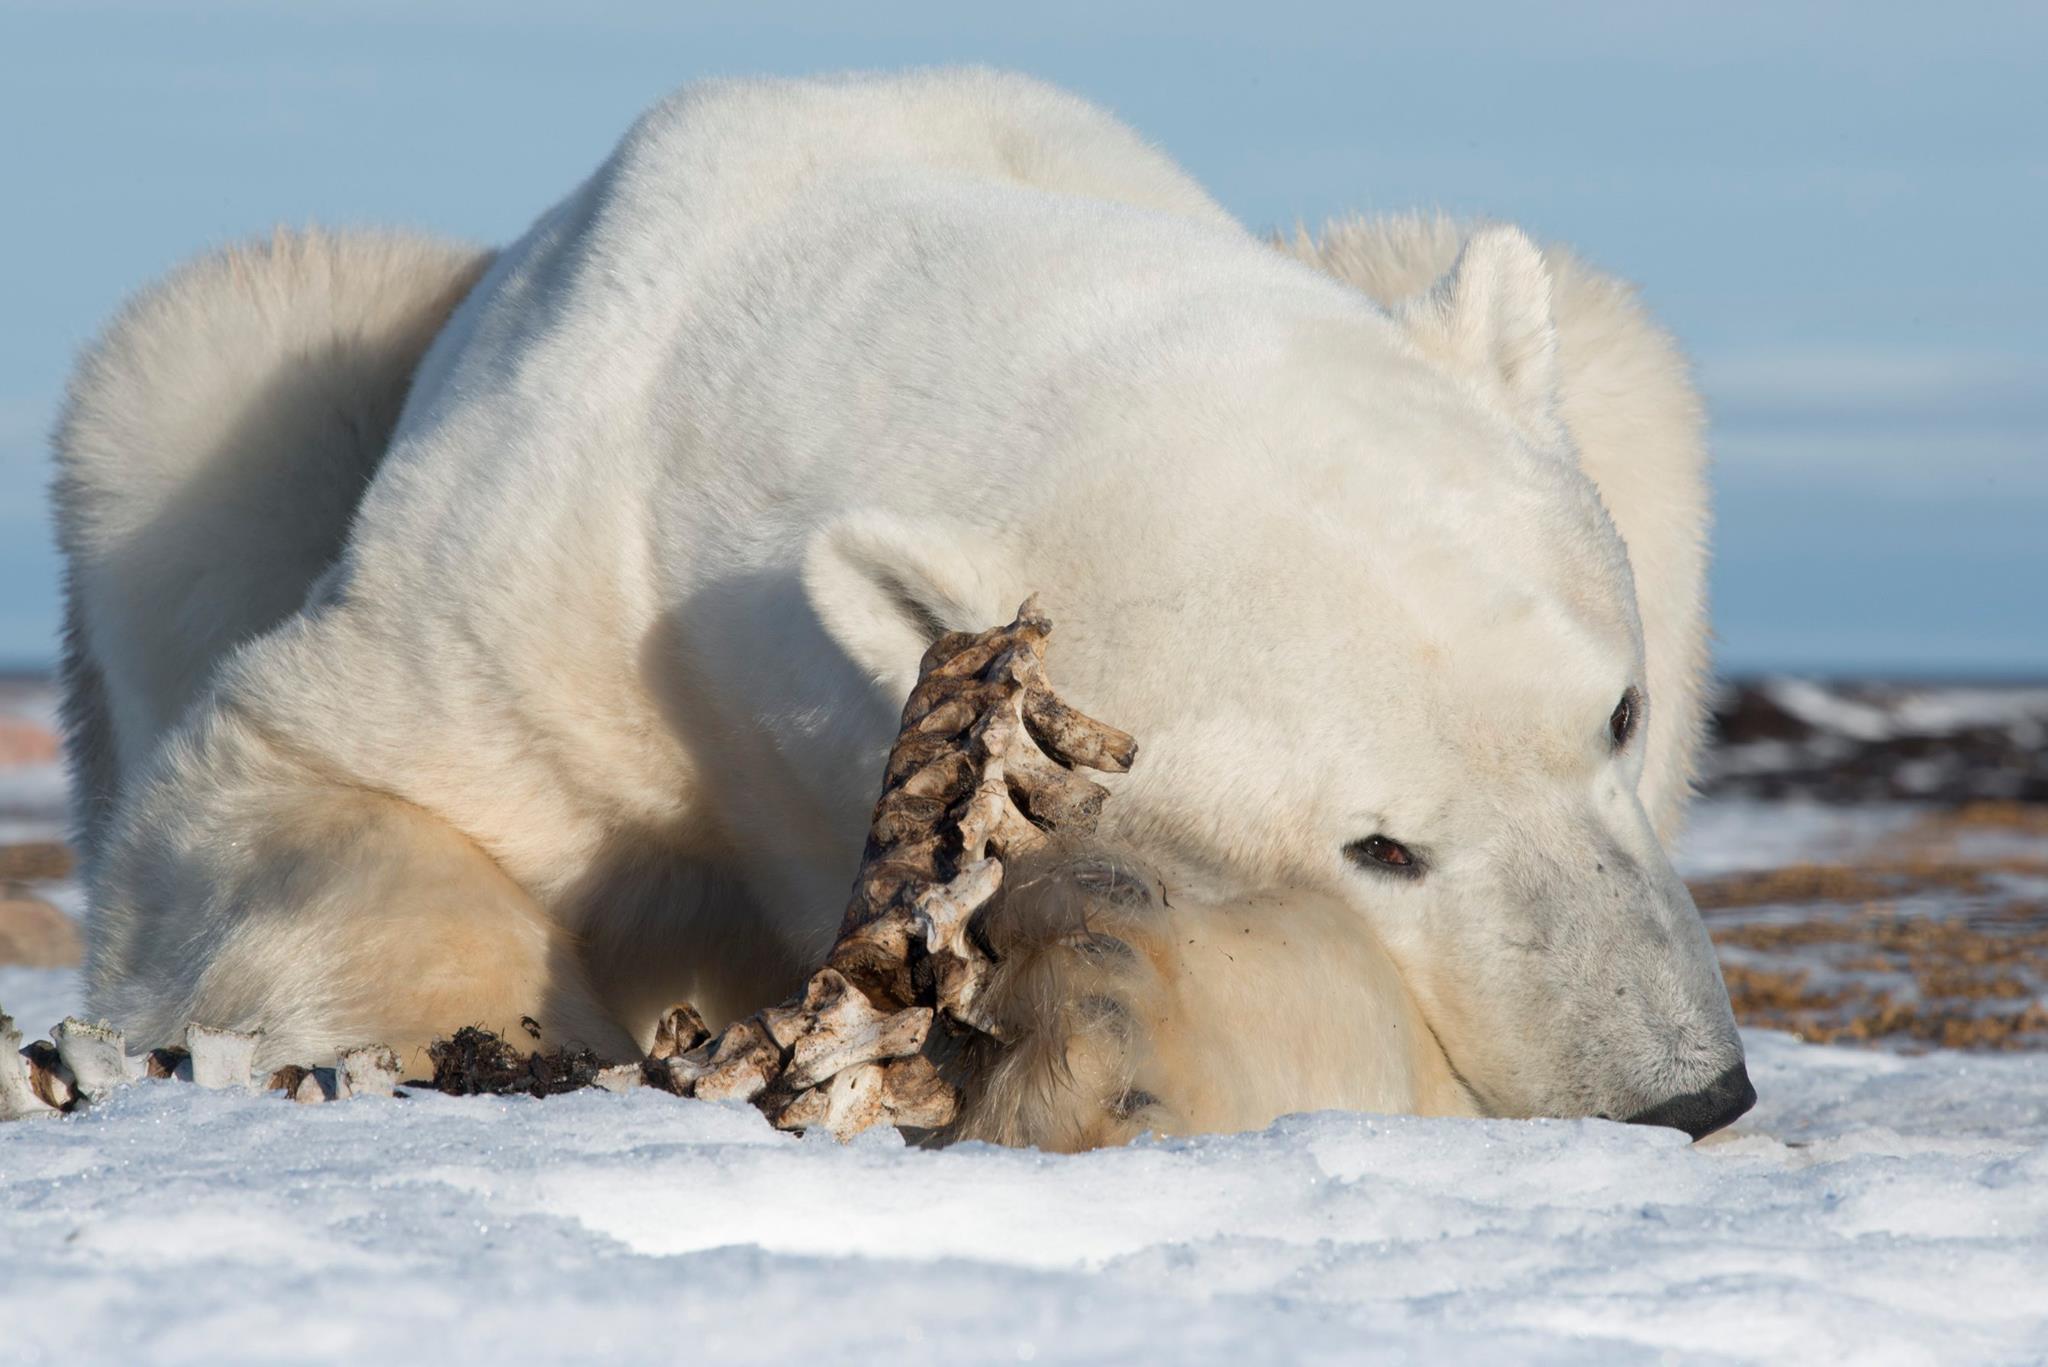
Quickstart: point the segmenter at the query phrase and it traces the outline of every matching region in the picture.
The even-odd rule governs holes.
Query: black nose
[[[1662,1102],[1628,1118],[1628,1123],[1665,1126],[1682,1130],[1697,1140],[1731,1123],[1749,1110],[1758,1098],[1743,1063],[1736,1063],[1706,1088]]]

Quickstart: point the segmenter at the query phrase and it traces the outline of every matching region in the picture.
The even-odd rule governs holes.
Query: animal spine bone
[[[1002,887],[1003,862],[1037,850],[1055,835],[1071,839],[1093,833],[1107,791],[1073,769],[1125,772],[1137,753],[1132,737],[1082,715],[1055,698],[1046,679],[1044,649],[1053,624],[1032,599],[1009,625],[976,634],[948,633],[927,650],[887,764],[860,870],[828,965],[810,980],[795,1033],[786,1042],[785,1071],[764,1090],[762,1109],[783,1128],[821,1126],[842,1139],[878,1123],[938,1129],[956,1114],[959,1100],[924,1048],[933,1029],[993,1032],[977,1003],[993,965],[968,932],[970,920]],[[772,1028],[788,1018],[786,1006],[761,1014]]]

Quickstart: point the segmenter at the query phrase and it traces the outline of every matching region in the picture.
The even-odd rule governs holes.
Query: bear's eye
[[[1638,692],[1632,687],[1625,691],[1609,719],[1608,727],[1616,750],[1624,747],[1633,734],[1636,727],[1640,709]]]
[[[1418,858],[1405,846],[1382,835],[1374,835],[1345,846],[1345,854],[1354,863],[1364,867],[1410,876],[1419,875],[1422,866]]]

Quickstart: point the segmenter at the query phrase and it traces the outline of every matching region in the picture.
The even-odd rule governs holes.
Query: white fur
[[[1668,842],[1678,835],[1700,744],[1709,649],[1705,587],[1709,515],[1703,409],[1684,358],[1627,284],[1590,268],[1565,247],[1551,245],[1543,250],[1557,332],[1555,379],[1557,411],[1627,548],[1643,622],[1648,678],[1650,742],[1640,792],[1661,837]],[[1301,259],[1327,270],[1389,309],[1425,296],[1456,262],[1471,228],[1441,215],[1396,215],[1329,222],[1315,238],[1302,231],[1282,246]]]
[[[1111,834],[1207,907],[1268,907],[1271,928],[1300,928],[1240,975],[1182,965],[1176,990],[1290,1008],[1306,963],[1381,963],[1349,978],[1447,1048],[1461,1099],[1428,1100],[1376,1030],[1314,1053],[1346,1105],[1621,1115],[1703,1085],[1740,1056],[1705,936],[1651,829],[1677,820],[1697,730],[1702,514],[1696,405],[1668,345],[1619,288],[1503,227],[1471,238],[1443,223],[1338,230],[1311,271],[1239,229],[1173,165],[1088,105],[1018,77],[968,73],[695,86],[645,116],[596,175],[499,256],[435,342],[351,525],[345,498],[282,498],[283,542],[223,574],[269,593],[260,612],[167,636],[146,594],[220,595],[208,554],[257,516],[206,491],[294,487],[319,458],[295,443],[253,475],[203,430],[175,433],[179,490],[122,477],[158,465],[148,413],[169,400],[154,373],[99,363],[74,412],[137,412],[137,428],[75,415],[62,456],[81,682],[101,678],[117,763],[85,765],[113,820],[86,823],[93,847],[93,1002],[151,1042],[188,1016],[267,1030],[271,1056],[302,1057],[377,1034],[409,1045],[476,1018],[538,1017],[556,1034],[623,1050],[678,998],[730,1017],[785,991],[830,937],[899,704],[932,628],[986,626],[1037,590],[1058,624],[1051,667],[1075,704],[1140,736],[1145,753],[1110,805]],[[1284,1057],[1249,1061],[1260,1085],[1180,1110],[1194,1128],[1227,1128],[1327,1096]],[[1425,851],[1428,877],[1408,882],[1357,868],[1343,847],[1378,831]],[[1146,1084],[1167,1102],[1217,1055],[1192,1024],[1153,1053],[1186,1061]],[[1606,715],[1626,686],[1650,694],[1650,734],[1610,754]],[[460,290],[473,256],[418,270],[422,318]],[[152,526],[185,553],[124,562]],[[79,705],[78,753],[94,752],[92,709]],[[1385,1001],[1394,972],[1414,1003]]]
[[[66,676],[80,845],[92,852],[121,773],[139,768],[205,685],[221,655],[299,610],[309,582],[335,558],[357,500],[381,458],[418,360],[488,259],[485,252],[415,236],[277,232],[269,239],[201,257],[133,298],[78,364],[60,430],[56,504],[72,609]]]

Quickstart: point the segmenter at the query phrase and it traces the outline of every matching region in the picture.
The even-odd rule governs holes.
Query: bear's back
[[[549,826],[530,863],[565,869],[621,815],[649,827],[681,822],[704,759],[675,710],[701,708],[706,656],[736,678],[762,675],[764,640],[804,630],[791,608],[806,544],[829,523],[860,507],[961,517],[1006,536],[1076,523],[1050,504],[1111,476],[1125,487],[1106,504],[1137,507],[1164,488],[1231,489],[1254,477],[1234,437],[1275,421],[1272,376],[1300,360],[1304,321],[1319,335],[1317,370],[1399,347],[1389,323],[1361,294],[1282,256],[1238,227],[1179,172],[1106,115],[1037,83],[970,71],[871,81],[718,84],[686,92],[643,118],[599,172],[499,257],[431,350],[337,565],[301,622],[241,661],[230,688],[280,734],[313,735],[330,766],[480,831]],[[516,836],[492,851],[528,880]]]
[[[1282,257],[1244,231],[1180,170],[1108,115],[1066,93],[1020,77],[971,69],[845,80],[712,82],[689,88],[642,117],[596,174],[502,255],[429,354],[357,530],[362,555],[393,553],[410,574],[425,543],[441,567],[460,554],[477,577],[499,578],[509,548],[552,518],[589,522],[593,503],[609,497],[653,508],[657,536],[673,547],[720,538],[727,560],[780,553],[804,526],[794,504],[974,498],[990,479],[985,463],[956,457],[1019,439],[1017,416],[1048,417],[1040,392],[1152,367],[1170,373],[1172,347],[1271,352],[1303,310],[1351,319],[1374,312],[1359,295]],[[744,516],[766,502],[783,511],[779,520]],[[786,534],[743,547],[751,529]]]

